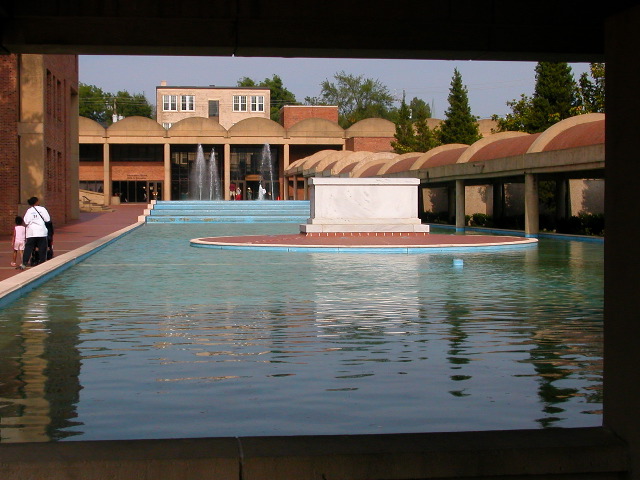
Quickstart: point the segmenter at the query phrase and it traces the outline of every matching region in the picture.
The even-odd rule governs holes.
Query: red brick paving
[[[479,235],[463,235],[408,233],[385,233],[381,232],[376,235],[372,234],[361,236],[351,234],[322,236],[314,235],[296,234],[282,235],[209,237],[199,239],[204,242],[231,244],[256,245],[321,246],[365,247],[370,246],[415,246],[419,247],[436,246],[469,246],[487,244],[495,244],[522,243],[532,241],[523,237],[507,236]]]
[[[113,211],[85,213],[81,211],[79,219],[61,226],[56,225],[53,244],[55,254],[59,255],[90,243],[100,238],[137,222],[138,216],[143,214],[146,204],[128,204],[126,205],[112,206]],[[0,236],[0,281],[11,277],[21,272],[10,265],[13,253],[11,244],[12,232]]]

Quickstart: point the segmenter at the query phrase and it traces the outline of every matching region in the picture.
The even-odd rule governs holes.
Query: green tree
[[[338,105],[339,122],[342,127],[346,128],[363,119],[376,117],[389,119],[392,115],[393,97],[387,87],[378,80],[366,78],[361,75],[355,76],[342,71],[334,75],[335,82],[325,81],[321,83],[321,92],[319,97],[306,97],[305,103],[315,105]]]
[[[395,152],[399,154],[411,152],[415,151],[415,146],[416,142],[414,126],[413,122],[411,120],[411,112],[409,107],[406,103],[404,93],[403,95],[402,102],[397,114],[397,119],[395,123],[395,132],[394,136],[395,140],[390,143]]]
[[[578,84],[578,93],[579,113],[605,113],[605,63],[592,63],[590,66],[590,78],[586,72],[581,74]]]
[[[397,112],[396,124],[395,141],[390,142],[396,153],[425,152],[439,145],[439,141],[437,137],[437,132],[431,130],[428,126],[427,120],[431,115],[429,106],[423,101],[414,97],[410,104],[406,105],[404,93],[401,105]]]
[[[144,95],[145,94],[133,94],[133,95],[126,91],[119,91],[112,97],[113,115],[120,117],[140,116],[148,118],[153,118],[153,108],[149,103]]]
[[[521,131],[529,133],[540,133],[559,121],[574,115],[578,113],[577,109],[578,105],[577,89],[570,66],[566,63],[540,62],[536,66],[536,82],[533,96],[529,97],[523,94],[518,101],[514,100],[506,103],[513,110],[503,118],[493,117],[498,123],[498,131]]]
[[[131,94],[126,91],[119,91],[115,94],[107,92],[96,86],[83,84],[79,84],[79,115],[92,119],[104,126],[110,126],[113,122],[113,117],[119,118],[123,118],[131,116],[141,116],[149,118],[153,118],[153,108],[146,98],[143,94]]]
[[[108,121],[111,122],[111,113],[108,109],[110,95],[97,86],[80,83],[79,86],[79,115],[85,117],[89,118],[101,124],[106,126]]]
[[[275,121],[279,121],[280,113],[281,108],[287,105],[293,105],[298,104],[295,95],[284,86],[281,77],[273,73],[272,78],[265,78],[262,82],[258,83],[249,77],[243,77],[237,82],[237,86],[242,87],[265,87],[270,89],[270,118]]]
[[[471,114],[471,110],[468,98],[468,91],[462,82],[462,76],[458,70],[454,68],[454,74],[452,78],[450,90],[448,98],[449,107],[445,113],[445,119],[440,127],[438,135],[439,140],[442,144],[461,143],[470,145],[481,138],[478,127],[477,118]]]
[[[423,120],[425,120],[432,117],[431,107],[423,100],[416,97],[414,97],[411,101],[409,105],[410,112],[410,116],[413,123]]]

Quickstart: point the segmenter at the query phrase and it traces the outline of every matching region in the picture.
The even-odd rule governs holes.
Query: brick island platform
[[[305,233],[282,235],[262,235],[210,237],[192,239],[189,244],[194,247],[221,249],[260,250],[295,252],[374,253],[425,253],[448,252],[469,252],[509,248],[536,247],[537,239],[512,236],[488,235],[435,234],[422,232],[401,233],[401,232],[328,232],[323,233]]]

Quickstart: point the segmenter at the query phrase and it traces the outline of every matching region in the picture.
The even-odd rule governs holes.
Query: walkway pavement
[[[57,256],[88,244],[96,240],[137,222],[138,216],[143,214],[146,204],[128,204],[110,207],[115,211],[109,212],[81,212],[79,219],[62,226],[56,226],[53,245],[55,254]],[[0,235],[0,281],[21,273],[10,265],[12,258],[11,234]]]

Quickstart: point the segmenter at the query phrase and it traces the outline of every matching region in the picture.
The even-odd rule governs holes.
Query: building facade
[[[260,87],[221,87],[169,86],[163,81],[160,86],[156,88],[156,118],[158,123],[167,129],[176,123],[187,118],[195,117],[208,118],[220,124],[223,128],[228,129],[237,123],[248,118],[270,118],[270,89]]]
[[[12,233],[15,215],[23,215],[27,208],[27,199],[35,195],[49,211],[55,224],[63,224],[78,217],[78,127],[78,61],[76,55],[54,55],[13,54],[0,56],[0,91],[2,102],[0,113],[0,215],[0,231]]]
[[[367,119],[363,125],[344,130],[337,124],[337,107],[321,107],[322,116],[318,119],[318,107],[298,106],[286,106],[281,111],[282,124],[263,117],[245,118],[226,129],[214,118],[193,116],[180,120],[167,129],[154,120],[140,117],[128,117],[106,128],[87,118],[80,117],[80,188],[104,193],[106,202],[145,202],[152,200],[209,199],[208,193],[201,197],[196,186],[198,180],[196,175],[199,147],[209,166],[216,161],[215,174],[221,186],[222,199],[233,199],[231,191],[239,189],[241,199],[254,199],[261,181],[272,199],[286,199],[299,198],[304,194],[293,195],[294,182],[285,182],[284,171],[291,163],[324,149],[343,150],[356,134],[363,140],[366,136],[387,138],[380,146],[390,152],[395,128],[394,123],[381,119]],[[273,175],[268,175],[264,163],[265,156],[269,157],[268,165]]]

